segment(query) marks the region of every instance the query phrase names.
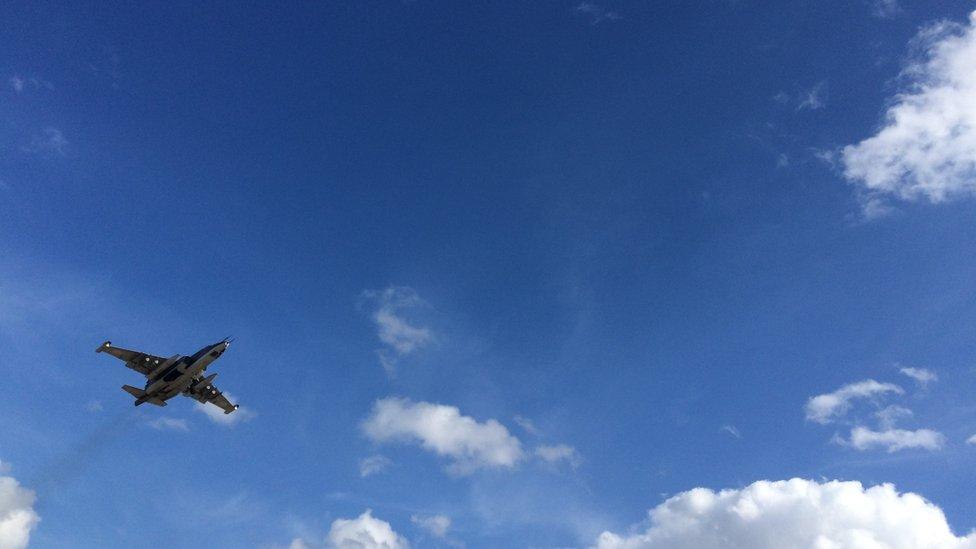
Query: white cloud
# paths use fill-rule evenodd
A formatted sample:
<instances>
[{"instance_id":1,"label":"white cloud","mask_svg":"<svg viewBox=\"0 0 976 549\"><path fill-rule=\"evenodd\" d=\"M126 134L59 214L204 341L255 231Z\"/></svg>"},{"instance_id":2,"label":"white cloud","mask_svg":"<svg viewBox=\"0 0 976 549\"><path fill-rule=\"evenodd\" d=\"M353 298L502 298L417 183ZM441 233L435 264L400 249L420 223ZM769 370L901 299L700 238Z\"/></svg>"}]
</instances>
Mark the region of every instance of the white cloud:
<instances>
[{"instance_id":1,"label":"white cloud","mask_svg":"<svg viewBox=\"0 0 976 549\"><path fill-rule=\"evenodd\" d=\"M641 533L626 536L604 531L596 542L597 549L722 549L736 547L755 549L805 548L888 549L976 549L976 533L962 538L953 534L940 508L914 493L898 493L890 483L864 489L860 482L831 481L820 483L799 478L787 481L758 481L744 488L717 492L704 488L697 488L678 494L649 511L650 526Z\"/></svg>"},{"instance_id":2,"label":"white cloud","mask_svg":"<svg viewBox=\"0 0 976 549\"><path fill-rule=\"evenodd\" d=\"M885 429L891 429L900 419L913 416L913 412L909 409L895 405L891 405L875 413L875 417L877 418L880 425Z\"/></svg>"},{"instance_id":3,"label":"white cloud","mask_svg":"<svg viewBox=\"0 0 976 549\"><path fill-rule=\"evenodd\" d=\"M40 519L33 507L35 500L34 491L23 488L16 479L8 476L0 476L0 549L21 549L27 547L32 529L36 526Z\"/></svg>"},{"instance_id":4,"label":"white cloud","mask_svg":"<svg viewBox=\"0 0 976 549\"><path fill-rule=\"evenodd\" d=\"M90 400L86 405L86 410L92 413L95 413L103 411L103 405L100 400Z\"/></svg>"},{"instance_id":5,"label":"white cloud","mask_svg":"<svg viewBox=\"0 0 976 549\"><path fill-rule=\"evenodd\" d=\"M967 440L967 444L974 445L976 445L976 434L974 434L968 439Z\"/></svg>"},{"instance_id":6,"label":"white cloud","mask_svg":"<svg viewBox=\"0 0 976 549\"><path fill-rule=\"evenodd\" d=\"M816 396L809 399L806 405L806 419L822 424L826 424L845 414L850 408L852 399L869 398L887 393L903 394L903 390L899 386L888 383L881 383L870 379L864 381L848 384L833 392Z\"/></svg>"},{"instance_id":7,"label":"white cloud","mask_svg":"<svg viewBox=\"0 0 976 549\"><path fill-rule=\"evenodd\" d=\"M239 423L251 420L258 415L252 410L244 406L240 406L237 410L229 414L225 414L222 409L213 404L207 403L195 402L194 409L203 414L214 423L225 426L231 427ZM237 399L232 395L226 391L222 394L232 403L236 403Z\"/></svg>"},{"instance_id":8,"label":"white cloud","mask_svg":"<svg viewBox=\"0 0 976 549\"><path fill-rule=\"evenodd\" d=\"M794 94L789 93L785 91L780 91L772 97L774 101L784 106L794 105L796 111L811 110L817 110L822 108L826 105L827 85L827 81L820 81L808 89L799 91ZM789 165L789 159L787 155L781 154L777 162L777 167L784 167Z\"/></svg>"},{"instance_id":9,"label":"white cloud","mask_svg":"<svg viewBox=\"0 0 976 549\"><path fill-rule=\"evenodd\" d=\"M851 429L850 440L841 442L859 450L868 450L878 448L885 448L888 453L909 449L922 449L933 451L941 449L946 441L944 435L936 431L928 429L920 429L912 431L900 429L889 429L882 431L876 431L860 426Z\"/></svg>"},{"instance_id":10,"label":"white cloud","mask_svg":"<svg viewBox=\"0 0 976 549\"><path fill-rule=\"evenodd\" d=\"M895 16L902 12L898 0L875 0L874 5L874 16L882 18L890 18Z\"/></svg>"},{"instance_id":11,"label":"white cloud","mask_svg":"<svg viewBox=\"0 0 976 549\"><path fill-rule=\"evenodd\" d=\"M404 310L427 305L412 288L391 286L381 291L366 291L362 294L377 305L371 316L378 330L378 337L387 348L378 351L380 362L388 373L393 373L398 358L408 355L432 342L432 334L429 328L415 326L402 316Z\"/></svg>"},{"instance_id":12,"label":"white cloud","mask_svg":"<svg viewBox=\"0 0 976 549\"><path fill-rule=\"evenodd\" d=\"M23 92L26 88L39 89L45 88L49 90L55 88L51 82L36 77L24 78L19 75L13 75L7 80L13 90L18 93Z\"/></svg>"},{"instance_id":13,"label":"white cloud","mask_svg":"<svg viewBox=\"0 0 976 549\"><path fill-rule=\"evenodd\" d=\"M937 381L938 377L934 372L923 368L904 367L899 370L899 372L913 379L921 385L924 386L933 381Z\"/></svg>"},{"instance_id":14,"label":"white cloud","mask_svg":"<svg viewBox=\"0 0 976 549\"><path fill-rule=\"evenodd\" d=\"M432 535L439 538L445 537L451 525L451 521L449 517L442 515L411 515L411 522L430 533Z\"/></svg>"},{"instance_id":15,"label":"white cloud","mask_svg":"<svg viewBox=\"0 0 976 549\"><path fill-rule=\"evenodd\" d=\"M186 420L167 417L160 417L148 423L153 428L159 430L170 430L186 432L190 431Z\"/></svg>"},{"instance_id":16,"label":"white cloud","mask_svg":"<svg viewBox=\"0 0 976 549\"><path fill-rule=\"evenodd\" d=\"M617 21L621 19L620 14L593 3L584 1L578 4L574 9L577 14L588 16L591 20L591 24L595 25L605 21Z\"/></svg>"},{"instance_id":17,"label":"white cloud","mask_svg":"<svg viewBox=\"0 0 976 549\"><path fill-rule=\"evenodd\" d=\"M512 420L523 429L526 433L530 435L537 436L540 434L540 431L531 420L522 416L516 415Z\"/></svg>"},{"instance_id":18,"label":"white cloud","mask_svg":"<svg viewBox=\"0 0 976 549\"><path fill-rule=\"evenodd\" d=\"M373 517L370 510L368 509L356 519L338 519L334 521L328 534L326 546L331 549L406 549L410 547L408 541L394 531L389 523Z\"/></svg>"},{"instance_id":19,"label":"white cloud","mask_svg":"<svg viewBox=\"0 0 976 549\"><path fill-rule=\"evenodd\" d=\"M797 110L817 110L823 108L826 103L826 81L821 81L808 90L801 93L798 99Z\"/></svg>"},{"instance_id":20,"label":"white cloud","mask_svg":"<svg viewBox=\"0 0 976 549\"><path fill-rule=\"evenodd\" d=\"M406 441L418 443L425 449L452 460L448 470L455 474L466 474L480 468L512 467L524 457L520 441L498 422L492 418L482 423L461 414L457 407L423 402L413 402L407 399L390 397L376 401L372 413L362 424L362 428L367 437L376 442Z\"/></svg>"},{"instance_id":21,"label":"white cloud","mask_svg":"<svg viewBox=\"0 0 976 549\"><path fill-rule=\"evenodd\" d=\"M60 130L52 127L48 127L43 129L41 133L32 139L30 146L22 148L26 152L33 153L54 154L61 156L65 156L69 143Z\"/></svg>"},{"instance_id":22,"label":"white cloud","mask_svg":"<svg viewBox=\"0 0 976 549\"><path fill-rule=\"evenodd\" d=\"M534 453L536 457L548 463L556 463L564 461L574 468L579 466L582 460L576 449L571 446L564 444L550 446L542 445L535 448Z\"/></svg>"},{"instance_id":23,"label":"white cloud","mask_svg":"<svg viewBox=\"0 0 976 549\"><path fill-rule=\"evenodd\" d=\"M720 429L721 432L724 432L735 438L740 439L742 438L740 431L733 425L723 425Z\"/></svg>"},{"instance_id":24,"label":"white cloud","mask_svg":"<svg viewBox=\"0 0 976 549\"><path fill-rule=\"evenodd\" d=\"M360 460L359 464L360 476L363 478L385 471L392 463L392 461L384 456L380 455L373 455Z\"/></svg>"},{"instance_id":25,"label":"white cloud","mask_svg":"<svg viewBox=\"0 0 976 549\"><path fill-rule=\"evenodd\" d=\"M902 73L907 82L904 91L895 96L886 112L883 126L875 135L841 150L845 178L859 185L863 203L875 209L889 196L908 201L923 199L936 203L952 198L976 194L976 11L967 25L942 21L925 29L912 41L916 55Z\"/></svg>"}]
</instances>

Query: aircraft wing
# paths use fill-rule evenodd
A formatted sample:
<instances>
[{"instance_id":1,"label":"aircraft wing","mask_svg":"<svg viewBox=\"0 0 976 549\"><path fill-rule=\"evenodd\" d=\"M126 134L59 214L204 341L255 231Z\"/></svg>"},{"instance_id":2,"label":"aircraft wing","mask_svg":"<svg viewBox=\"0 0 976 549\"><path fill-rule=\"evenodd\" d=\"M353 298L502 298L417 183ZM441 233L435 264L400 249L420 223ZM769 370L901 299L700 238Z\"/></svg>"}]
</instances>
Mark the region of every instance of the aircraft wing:
<instances>
[{"instance_id":1,"label":"aircraft wing","mask_svg":"<svg viewBox=\"0 0 976 549\"><path fill-rule=\"evenodd\" d=\"M202 403L211 403L222 409L226 415L238 410L238 405L233 404L225 397L223 393L212 384L212 379L217 376L215 374L206 378L198 378L199 380L188 392L191 397Z\"/></svg>"},{"instance_id":2,"label":"aircraft wing","mask_svg":"<svg viewBox=\"0 0 976 549\"><path fill-rule=\"evenodd\" d=\"M217 394L208 396L206 402L209 402L224 410L224 414L229 414L237 410L238 406L230 403L228 399L218 390Z\"/></svg>"},{"instance_id":3,"label":"aircraft wing","mask_svg":"<svg viewBox=\"0 0 976 549\"><path fill-rule=\"evenodd\" d=\"M166 360L164 358L140 352L113 346L110 341L106 341L96 349L96 352L104 352L113 356L125 362L126 366L144 375L148 375L153 369Z\"/></svg>"}]
</instances>

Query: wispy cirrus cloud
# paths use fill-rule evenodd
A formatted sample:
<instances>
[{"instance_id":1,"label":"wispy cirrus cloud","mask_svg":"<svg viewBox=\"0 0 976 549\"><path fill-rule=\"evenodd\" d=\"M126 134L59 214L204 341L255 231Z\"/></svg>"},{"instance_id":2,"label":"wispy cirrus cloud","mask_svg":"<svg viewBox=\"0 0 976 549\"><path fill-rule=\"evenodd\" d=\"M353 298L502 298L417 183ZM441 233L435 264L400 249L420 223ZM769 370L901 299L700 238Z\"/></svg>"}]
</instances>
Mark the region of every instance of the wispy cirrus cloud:
<instances>
[{"instance_id":1,"label":"wispy cirrus cloud","mask_svg":"<svg viewBox=\"0 0 976 549\"><path fill-rule=\"evenodd\" d=\"M540 430L536 426L533 421L529 419L518 415L513 418L514 422L520 427L528 434L533 436L537 436L540 434Z\"/></svg>"},{"instance_id":2,"label":"wispy cirrus cloud","mask_svg":"<svg viewBox=\"0 0 976 549\"><path fill-rule=\"evenodd\" d=\"M742 436L738 428L733 425L727 425L722 426L719 431L727 434L737 439L741 439Z\"/></svg>"},{"instance_id":3,"label":"wispy cirrus cloud","mask_svg":"<svg viewBox=\"0 0 976 549\"><path fill-rule=\"evenodd\" d=\"M364 478L381 473L387 469L392 465L392 461L387 457L380 455L373 455L362 459L359 463L360 476Z\"/></svg>"},{"instance_id":4,"label":"wispy cirrus cloud","mask_svg":"<svg viewBox=\"0 0 976 549\"><path fill-rule=\"evenodd\" d=\"M885 429L891 429L899 421L903 419L913 417L913 412L909 409L895 405L890 405L875 413L875 416L878 420L879 425Z\"/></svg>"},{"instance_id":5,"label":"wispy cirrus cloud","mask_svg":"<svg viewBox=\"0 0 976 549\"><path fill-rule=\"evenodd\" d=\"M849 439L837 441L843 444L848 445L858 450L868 450L878 448L883 448L889 453L910 449L922 449L932 451L941 450L945 443L945 437L942 433L929 429L908 430L891 428L880 431L875 431L862 426L852 428Z\"/></svg>"},{"instance_id":6,"label":"wispy cirrus cloud","mask_svg":"<svg viewBox=\"0 0 976 549\"><path fill-rule=\"evenodd\" d=\"M535 448L533 453L539 459L549 464L566 463L573 468L577 467L582 463L582 459L579 453L574 447L564 444L559 444L555 445L541 445Z\"/></svg>"},{"instance_id":7,"label":"wispy cirrus cloud","mask_svg":"<svg viewBox=\"0 0 976 549\"><path fill-rule=\"evenodd\" d=\"M820 81L806 89L802 89L794 94L781 91L773 96L773 100L784 106L792 106L796 111L813 110L817 110L825 107L827 99L827 81Z\"/></svg>"},{"instance_id":8,"label":"wispy cirrus cloud","mask_svg":"<svg viewBox=\"0 0 976 549\"><path fill-rule=\"evenodd\" d=\"M52 127L45 128L31 140L30 144L21 148L25 152L46 155L66 156L69 143L60 129Z\"/></svg>"},{"instance_id":9,"label":"wispy cirrus cloud","mask_svg":"<svg viewBox=\"0 0 976 549\"><path fill-rule=\"evenodd\" d=\"M891 18L903 12L898 0L875 0L873 6L873 13L876 17L883 18Z\"/></svg>"},{"instance_id":10,"label":"wispy cirrus cloud","mask_svg":"<svg viewBox=\"0 0 976 549\"><path fill-rule=\"evenodd\" d=\"M416 514L411 516L411 522L427 532L437 538L445 538L451 525L451 519L444 515L418 515Z\"/></svg>"},{"instance_id":11,"label":"wispy cirrus cloud","mask_svg":"<svg viewBox=\"0 0 976 549\"><path fill-rule=\"evenodd\" d=\"M407 311L426 306L426 302L412 288L401 286L390 286L383 290L368 290L363 293L363 297L373 304L372 319L377 329L378 338L385 347L377 351L382 366L390 375L394 374L398 360L431 343L433 335L429 328L413 324L404 316Z\"/></svg>"},{"instance_id":12,"label":"wispy cirrus cloud","mask_svg":"<svg viewBox=\"0 0 976 549\"><path fill-rule=\"evenodd\" d=\"M849 411L852 400L870 398L888 393L901 394L905 393L902 388L894 384L877 382L871 379L845 385L833 392L819 395L810 398L806 405L806 419L821 424L827 424Z\"/></svg>"},{"instance_id":13,"label":"wispy cirrus cloud","mask_svg":"<svg viewBox=\"0 0 976 549\"><path fill-rule=\"evenodd\" d=\"M842 149L840 156L845 178L857 186L865 218L876 217L890 211L889 200L941 202L954 198L970 197L976 194L976 12L972 12L968 25L944 21L923 29L913 40L911 60L902 71L903 90L893 97L885 113L882 126L875 135Z\"/></svg>"},{"instance_id":14,"label":"wispy cirrus cloud","mask_svg":"<svg viewBox=\"0 0 976 549\"><path fill-rule=\"evenodd\" d=\"M576 5L574 10L577 14L585 16L589 18L593 26L603 22L613 22L621 19L621 15L617 12L606 8L600 5L590 2L583 1Z\"/></svg>"},{"instance_id":15,"label":"wispy cirrus cloud","mask_svg":"<svg viewBox=\"0 0 976 549\"><path fill-rule=\"evenodd\" d=\"M15 74L8 78L7 82L12 89L18 94L31 89L53 89L54 87L52 83L46 80L36 77L23 77L20 75Z\"/></svg>"},{"instance_id":16,"label":"wispy cirrus cloud","mask_svg":"<svg viewBox=\"0 0 976 549\"><path fill-rule=\"evenodd\" d=\"M800 111L805 110L817 110L826 106L826 102L827 86L825 81L820 81L811 88L801 93L798 99L796 110Z\"/></svg>"},{"instance_id":17,"label":"wispy cirrus cloud","mask_svg":"<svg viewBox=\"0 0 976 549\"><path fill-rule=\"evenodd\" d=\"M189 426L186 420L162 416L149 422L148 425L153 428L159 430L167 430L185 432L190 431Z\"/></svg>"},{"instance_id":18,"label":"wispy cirrus cloud","mask_svg":"<svg viewBox=\"0 0 976 549\"><path fill-rule=\"evenodd\" d=\"M911 367L903 367L898 371L902 374L913 379L921 386L926 386L931 382L937 381L938 377L936 373L928 369Z\"/></svg>"}]
</instances>

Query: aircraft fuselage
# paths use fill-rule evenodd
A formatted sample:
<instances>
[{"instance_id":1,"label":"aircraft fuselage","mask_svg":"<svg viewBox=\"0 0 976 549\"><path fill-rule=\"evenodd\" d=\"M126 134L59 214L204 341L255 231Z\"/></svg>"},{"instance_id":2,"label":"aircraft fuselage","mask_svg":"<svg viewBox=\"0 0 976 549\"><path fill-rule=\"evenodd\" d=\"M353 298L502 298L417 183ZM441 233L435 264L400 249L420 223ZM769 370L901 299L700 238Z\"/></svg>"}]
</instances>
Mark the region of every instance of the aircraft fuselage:
<instances>
[{"instance_id":1,"label":"aircraft fuselage","mask_svg":"<svg viewBox=\"0 0 976 549\"><path fill-rule=\"evenodd\" d=\"M145 396L140 398L143 402L155 399L165 401L178 395L187 390L198 376L229 347L229 341L225 340L202 348L195 354L190 356L174 357L162 363L148 375L145 390Z\"/></svg>"}]
</instances>

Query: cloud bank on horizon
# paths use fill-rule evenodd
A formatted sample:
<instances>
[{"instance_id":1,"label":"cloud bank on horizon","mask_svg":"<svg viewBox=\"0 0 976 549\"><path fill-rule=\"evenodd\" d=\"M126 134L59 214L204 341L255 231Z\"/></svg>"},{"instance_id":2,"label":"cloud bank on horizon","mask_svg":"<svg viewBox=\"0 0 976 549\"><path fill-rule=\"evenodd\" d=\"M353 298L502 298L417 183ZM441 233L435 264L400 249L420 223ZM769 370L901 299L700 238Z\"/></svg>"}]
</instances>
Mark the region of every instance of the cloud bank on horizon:
<instances>
[{"instance_id":1,"label":"cloud bank on horizon","mask_svg":"<svg viewBox=\"0 0 976 549\"><path fill-rule=\"evenodd\" d=\"M952 532L941 509L914 493L899 493L890 483L866 488L856 481L819 482L801 479L783 481L758 481L742 489L715 491L705 488L698 488L673 496L648 512L650 526L644 532L630 535L604 532L596 542L595 549L724 549L735 547L758 549L778 549L786 547L865 549L881 548L898 549L976 549L976 533L959 537Z\"/></svg>"}]
</instances>

